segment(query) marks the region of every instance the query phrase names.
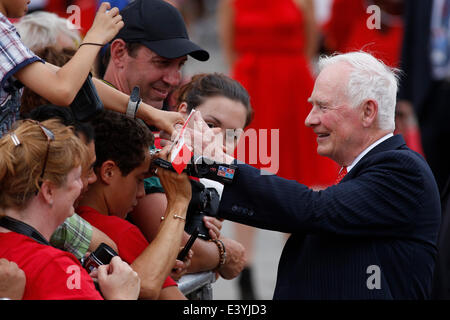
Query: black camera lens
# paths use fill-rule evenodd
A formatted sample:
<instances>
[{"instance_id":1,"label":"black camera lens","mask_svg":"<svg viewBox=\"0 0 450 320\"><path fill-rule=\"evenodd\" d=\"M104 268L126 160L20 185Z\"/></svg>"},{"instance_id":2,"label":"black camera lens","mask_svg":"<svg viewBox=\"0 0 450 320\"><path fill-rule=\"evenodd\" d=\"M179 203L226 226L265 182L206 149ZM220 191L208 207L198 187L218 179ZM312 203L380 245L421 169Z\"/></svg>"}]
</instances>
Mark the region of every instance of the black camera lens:
<instances>
[{"instance_id":1,"label":"black camera lens","mask_svg":"<svg viewBox=\"0 0 450 320\"><path fill-rule=\"evenodd\" d=\"M197 227L199 231L198 237L206 240L210 239L208 229L203 222L203 218L205 215L215 217L216 218L220 202L220 196L214 188L206 188L201 182L190 180L192 189L192 197L187 212L187 220L185 226L185 230L188 234L192 234Z\"/></svg>"}]
</instances>

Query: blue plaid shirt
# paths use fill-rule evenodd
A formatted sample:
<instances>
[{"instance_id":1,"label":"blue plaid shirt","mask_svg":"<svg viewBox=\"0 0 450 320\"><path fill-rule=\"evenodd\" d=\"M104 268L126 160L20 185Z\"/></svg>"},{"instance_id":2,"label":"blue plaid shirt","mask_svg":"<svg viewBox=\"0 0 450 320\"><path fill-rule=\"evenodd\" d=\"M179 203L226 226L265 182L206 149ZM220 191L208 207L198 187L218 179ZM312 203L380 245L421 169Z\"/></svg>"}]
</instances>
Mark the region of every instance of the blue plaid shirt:
<instances>
[{"instance_id":1,"label":"blue plaid shirt","mask_svg":"<svg viewBox=\"0 0 450 320\"><path fill-rule=\"evenodd\" d=\"M36 61L43 61L38 57L20 41L20 37L14 26L4 15L0 13L0 137L11 129L12 124L18 119L19 115L20 100L22 92L22 85L12 76L17 72L24 67Z\"/></svg>"}]
</instances>

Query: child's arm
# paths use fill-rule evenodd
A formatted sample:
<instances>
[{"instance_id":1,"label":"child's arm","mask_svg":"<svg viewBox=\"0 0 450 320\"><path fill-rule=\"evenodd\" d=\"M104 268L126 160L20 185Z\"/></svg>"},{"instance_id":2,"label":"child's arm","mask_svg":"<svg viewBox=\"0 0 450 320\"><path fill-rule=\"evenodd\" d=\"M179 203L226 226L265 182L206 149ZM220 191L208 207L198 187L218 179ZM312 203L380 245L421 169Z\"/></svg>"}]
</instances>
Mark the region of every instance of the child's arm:
<instances>
[{"instance_id":1,"label":"child's arm","mask_svg":"<svg viewBox=\"0 0 450 320\"><path fill-rule=\"evenodd\" d=\"M173 133L175 124L178 123L183 124L184 120L180 113L160 110L149 105L141 101L135 116L145 121L148 125L152 125L171 134ZM96 89L105 108L126 114L129 98L129 96L97 79L93 78Z\"/></svg>"},{"instance_id":2,"label":"child's arm","mask_svg":"<svg viewBox=\"0 0 450 320\"><path fill-rule=\"evenodd\" d=\"M184 120L180 113L176 112L170 112L157 109L141 101L136 114L136 117L141 119L148 124L156 127L161 130L163 130L170 134L172 134L174 130L174 125L178 123L183 124ZM126 113L130 96L118 90L110 86L98 79L92 78L98 94L106 109L107 109L122 113ZM48 63L47 65L52 68L55 72L61 68Z\"/></svg>"},{"instance_id":3,"label":"child's arm","mask_svg":"<svg viewBox=\"0 0 450 320\"><path fill-rule=\"evenodd\" d=\"M41 96L54 104L66 106L71 103L82 86L86 79L101 47L100 45L83 45L78 50L72 59L61 68L57 70L47 64L37 63L33 63L23 68L14 75L19 80L27 87ZM83 43L90 43L105 44L113 38L124 25L118 9L114 8L107 12L110 7L109 3L106 2L101 5L91 28L84 39Z\"/></svg>"}]
</instances>

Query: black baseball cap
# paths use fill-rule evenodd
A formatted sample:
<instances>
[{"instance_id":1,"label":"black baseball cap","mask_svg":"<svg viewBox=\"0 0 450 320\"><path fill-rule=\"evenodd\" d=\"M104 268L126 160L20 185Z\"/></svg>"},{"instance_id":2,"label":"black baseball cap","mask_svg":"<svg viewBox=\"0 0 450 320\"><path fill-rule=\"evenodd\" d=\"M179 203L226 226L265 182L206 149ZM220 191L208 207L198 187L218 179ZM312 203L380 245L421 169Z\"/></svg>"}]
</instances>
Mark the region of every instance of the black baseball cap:
<instances>
[{"instance_id":1,"label":"black baseball cap","mask_svg":"<svg viewBox=\"0 0 450 320\"><path fill-rule=\"evenodd\" d=\"M209 53L191 41L189 39L184 21L178 9L163 0L135 0L120 11L122 17L125 24L114 39L122 39L126 42L137 42L142 44L162 57L171 59L189 55L198 60L205 61L209 59Z\"/></svg>"}]
</instances>

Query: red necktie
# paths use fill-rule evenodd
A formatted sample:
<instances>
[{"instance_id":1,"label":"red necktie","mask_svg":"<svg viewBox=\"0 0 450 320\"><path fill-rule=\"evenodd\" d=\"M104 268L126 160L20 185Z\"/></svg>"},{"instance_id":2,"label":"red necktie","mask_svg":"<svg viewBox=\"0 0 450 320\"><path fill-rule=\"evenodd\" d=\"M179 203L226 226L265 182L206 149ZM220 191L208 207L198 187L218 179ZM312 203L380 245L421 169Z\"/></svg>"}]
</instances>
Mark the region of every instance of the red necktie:
<instances>
[{"instance_id":1,"label":"red necktie","mask_svg":"<svg viewBox=\"0 0 450 320\"><path fill-rule=\"evenodd\" d=\"M347 173L347 167L345 166L343 166L336 179L335 184L337 184L341 182L341 181Z\"/></svg>"}]
</instances>

